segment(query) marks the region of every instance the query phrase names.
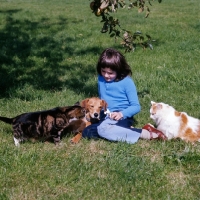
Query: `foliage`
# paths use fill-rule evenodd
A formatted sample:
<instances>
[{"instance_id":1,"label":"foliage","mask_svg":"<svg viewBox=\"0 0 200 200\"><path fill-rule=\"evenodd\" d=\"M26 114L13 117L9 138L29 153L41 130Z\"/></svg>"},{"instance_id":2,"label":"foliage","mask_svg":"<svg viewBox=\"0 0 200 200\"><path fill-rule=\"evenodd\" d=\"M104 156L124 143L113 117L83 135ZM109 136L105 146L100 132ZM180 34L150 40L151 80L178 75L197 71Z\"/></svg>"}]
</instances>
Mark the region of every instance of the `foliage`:
<instances>
[{"instance_id":1,"label":"foliage","mask_svg":"<svg viewBox=\"0 0 200 200\"><path fill-rule=\"evenodd\" d=\"M152 40L151 36L147 34L146 33L146 37L143 35L141 31L137 31L133 33L131 31L123 29L120 24L119 19L112 17L110 13L115 12L120 8L125 8L126 4L125 0L95 0L90 3L90 7L95 15L99 17L100 15L102 18L103 26L101 32L104 33L109 32L110 36L115 38L115 41L119 36L122 40L121 44L125 47L125 51L129 51L127 52L133 51L136 49L136 45L138 45L138 44L144 49L148 48L153 49L153 45L151 44L156 40ZM150 12L149 6L145 6L147 1L151 7L152 6L151 1L153 0L144 1L146 0L134 0L136 1L130 3L128 7L128 9L137 8L139 13L143 12L145 9L146 11L145 19L149 16ZM160 4L163 0L157 0Z\"/></svg>"},{"instance_id":2,"label":"foliage","mask_svg":"<svg viewBox=\"0 0 200 200\"><path fill-rule=\"evenodd\" d=\"M200 193L199 187L200 183L200 143L193 145L177 140L163 142L139 140L136 144L114 143L102 140L88 140L82 139L79 144L75 145L70 144L71 134L64 138L58 147L51 143L24 143L18 149L14 146L11 126L0 121L0 200L41 200L88 199L99 200L103 199L116 200L177 199L190 200L199 199ZM99 26L96 18L92 17L87 0L75 0L71 1L61 0L17 0L13 1L1 1L0 20L0 116L12 117L24 112L49 109L54 107L71 105L84 98L98 95L96 65L100 54L105 48L112 47L123 53L124 49L119 43L114 43L107 34L99 34ZM133 25L140 31L145 24L144 30L155 36L159 30L159 43L164 45L155 46L154 51L144 51L139 47L134 54L130 53L124 54L133 72L132 77L136 85L142 110L135 117L135 122L134 126L139 128L148 122L152 123L149 117L149 106L151 100L164 102L174 106L179 111L183 111L195 117L200 118L199 106L200 98L199 90L200 86L200 58L199 37L197 37L200 31L199 14L198 0L181 0L181 7L179 1L168 0L158 9L150 9L153 13L148 20L139 16ZM126 13L118 12L119 18L127 22L127 26L133 26Z\"/></svg>"}]
</instances>

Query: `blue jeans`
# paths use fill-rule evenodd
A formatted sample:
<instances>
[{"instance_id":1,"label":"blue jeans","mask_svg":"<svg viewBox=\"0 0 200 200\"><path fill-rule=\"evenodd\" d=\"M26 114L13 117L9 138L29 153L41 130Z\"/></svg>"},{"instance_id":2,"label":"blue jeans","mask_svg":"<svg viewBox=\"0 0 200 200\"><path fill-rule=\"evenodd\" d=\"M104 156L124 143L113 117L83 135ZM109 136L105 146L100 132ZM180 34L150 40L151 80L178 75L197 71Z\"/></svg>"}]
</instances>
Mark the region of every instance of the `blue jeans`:
<instances>
[{"instance_id":1,"label":"blue jeans","mask_svg":"<svg viewBox=\"0 0 200 200\"><path fill-rule=\"evenodd\" d=\"M112 141L123 141L129 143L135 143L139 139L142 129L132 128L129 127L133 124L133 120L132 118L128 118L117 121L113 120L109 118L105 118L107 119L103 120L96 124L93 124L85 128L82 134L83 137L86 138L91 139L91 138L95 139L102 138Z\"/></svg>"}]
</instances>

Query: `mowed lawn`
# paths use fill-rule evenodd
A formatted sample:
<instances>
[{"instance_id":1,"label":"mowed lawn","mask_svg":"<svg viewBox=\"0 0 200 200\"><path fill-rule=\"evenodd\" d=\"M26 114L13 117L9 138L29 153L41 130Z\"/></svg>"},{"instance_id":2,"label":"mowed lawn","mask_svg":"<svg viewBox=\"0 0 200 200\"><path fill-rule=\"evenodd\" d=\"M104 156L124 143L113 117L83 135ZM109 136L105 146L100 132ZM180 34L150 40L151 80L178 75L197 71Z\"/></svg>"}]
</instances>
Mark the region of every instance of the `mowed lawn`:
<instances>
[{"instance_id":1,"label":"mowed lawn","mask_svg":"<svg viewBox=\"0 0 200 200\"><path fill-rule=\"evenodd\" d=\"M148 122L153 123L149 117L150 101L163 102L171 105L179 111L183 111L196 118L200 118L200 63L199 59L200 51L200 42L199 38L200 28L199 14L200 10L199 0L165 1L159 4L156 0L152 2L152 6L148 5L151 11L150 15L146 20L145 13L138 13L136 8L129 10L127 8L121 9L111 15L119 19L121 27L133 32L140 31L144 34L148 34L157 41L153 43L153 50L148 49L144 50L138 45L135 52L126 53L120 42L120 38L116 41L107 34L100 32L103 25L101 18L94 15L90 8L90 1L46 0L17 0L13 1L1 1L0 8L0 116L13 117L25 112L49 109L54 107L72 105L76 102L89 97L98 96L96 65L99 55L105 48L110 47L116 48L124 54L133 71L132 77L137 87L139 99L143 110L135 116L135 122L134 126L140 128ZM75 145L70 144L71 134L63 138L59 146L49 143L35 142L37 143L26 142L18 148L14 145L11 125L0 122L0 199L7 200L25 199L29 200L62 199L92 199L96 200L109 199L140 199L144 200L149 199L192 200L200 198L200 146L199 142L193 145L180 140L162 141L150 141L140 140L134 145L123 143L113 143L103 140L90 140L82 139L79 144Z\"/></svg>"}]
</instances>

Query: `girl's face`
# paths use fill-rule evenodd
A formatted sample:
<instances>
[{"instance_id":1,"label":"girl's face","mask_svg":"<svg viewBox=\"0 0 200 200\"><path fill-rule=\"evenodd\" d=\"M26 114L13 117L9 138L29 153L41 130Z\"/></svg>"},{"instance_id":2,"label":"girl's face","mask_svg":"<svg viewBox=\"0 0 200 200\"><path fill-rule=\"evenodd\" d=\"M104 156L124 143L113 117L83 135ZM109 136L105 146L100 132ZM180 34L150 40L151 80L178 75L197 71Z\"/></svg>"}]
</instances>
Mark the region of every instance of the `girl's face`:
<instances>
[{"instance_id":1,"label":"girl's face","mask_svg":"<svg viewBox=\"0 0 200 200\"><path fill-rule=\"evenodd\" d=\"M117 73L109 68L101 68L101 74L107 82L109 82L115 80L117 76Z\"/></svg>"}]
</instances>

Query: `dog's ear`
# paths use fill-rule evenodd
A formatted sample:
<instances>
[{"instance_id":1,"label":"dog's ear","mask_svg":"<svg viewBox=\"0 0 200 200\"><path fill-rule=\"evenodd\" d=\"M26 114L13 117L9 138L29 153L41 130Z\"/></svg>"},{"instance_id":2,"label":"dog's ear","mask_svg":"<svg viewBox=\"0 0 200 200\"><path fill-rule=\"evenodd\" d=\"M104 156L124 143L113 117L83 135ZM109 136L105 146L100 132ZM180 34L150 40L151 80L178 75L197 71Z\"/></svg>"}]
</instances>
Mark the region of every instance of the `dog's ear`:
<instances>
[{"instance_id":1,"label":"dog's ear","mask_svg":"<svg viewBox=\"0 0 200 200\"><path fill-rule=\"evenodd\" d=\"M87 105L89 98L82 100L79 105L84 108L87 109Z\"/></svg>"},{"instance_id":2,"label":"dog's ear","mask_svg":"<svg viewBox=\"0 0 200 200\"><path fill-rule=\"evenodd\" d=\"M104 111L108 110L107 109L108 104L107 103L105 100L102 100L103 106Z\"/></svg>"}]
</instances>

